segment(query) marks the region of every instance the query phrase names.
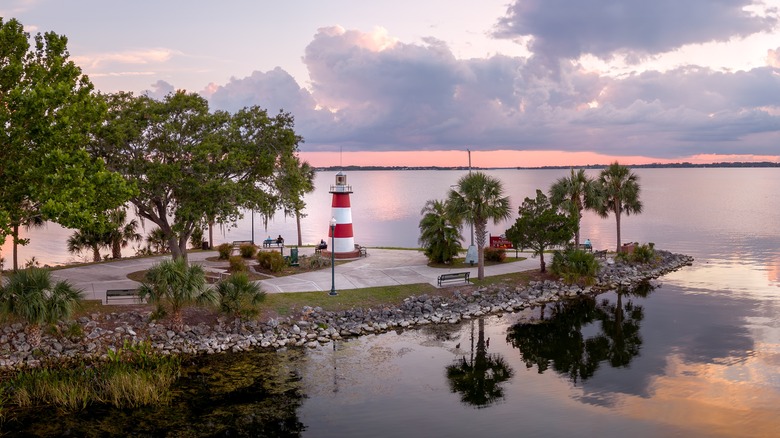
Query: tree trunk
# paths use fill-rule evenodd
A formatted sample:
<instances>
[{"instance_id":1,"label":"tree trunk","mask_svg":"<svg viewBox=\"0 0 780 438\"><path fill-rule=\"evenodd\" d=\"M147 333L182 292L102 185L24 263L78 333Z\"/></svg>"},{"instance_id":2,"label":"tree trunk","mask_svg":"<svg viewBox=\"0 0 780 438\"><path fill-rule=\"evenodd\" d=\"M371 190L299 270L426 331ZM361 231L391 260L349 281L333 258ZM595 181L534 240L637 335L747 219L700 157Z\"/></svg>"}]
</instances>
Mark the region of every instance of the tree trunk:
<instances>
[{"instance_id":1,"label":"tree trunk","mask_svg":"<svg viewBox=\"0 0 780 438\"><path fill-rule=\"evenodd\" d=\"M484 251L486 232L486 221L478 221L475 226L476 230L476 241L478 252L478 279L483 281L484 277Z\"/></svg>"},{"instance_id":2,"label":"tree trunk","mask_svg":"<svg viewBox=\"0 0 780 438\"><path fill-rule=\"evenodd\" d=\"M209 248L212 249L213 249L214 242L213 241L213 228L214 222L213 220L209 220L208 227L209 225Z\"/></svg>"},{"instance_id":3,"label":"tree trunk","mask_svg":"<svg viewBox=\"0 0 780 438\"><path fill-rule=\"evenodd\" d=\"M540 253L540 271L541 273L545 273L546 271L546 263L544 259L544 252L543 249Z\"/></svg>"},{"instance_id":4,"label":"tree trunk","mask_svg":"<svg viewBox=\"0 0 780 438\"><path fill-rule=\"evenodd\" d=\"M12 243L13 247L12 250L13 266L13 270L15 273L18 269L18 248L19 225L14 222L12 230Z\"/></svg>"},{"instance_id":5,"label":"tree trunk","mask_svg":"<svg viewBox=\"0 0 780 438\"><path fill-rule=\"evenodd\" d=\"M577 227L575 231L575 249L579 249L580 237L580 228L581 220L582 216L581 211L580 209L577 213Z\"/></svg>"},{"instance_id":6,"label":"tree trunk","mask_svg":"<svg viewBox=\"0 0 780 438\"><path fill-rule=\"evenodd\" d=\"M183 317L181 309L177 309L172 311L171 320L171 328L175 331L180 333L184 325L183 321Z\"/></svg>"},{"instance_id":7,"label":"tree trunk","mask_svg":"<svg viewBox=\"0 0 780 438\"><path fill-rule=\"evenodd\" d=\"M621 252L621 210L619 205L616 205L615 209L616 225L617 247L616 252L619 253Z\"/></svg>"},{"instance_id":8,"label":"tree trunk","mask_svg":"<svg viewBox=\"0 0 780 438\"><path fill-rule=\"evenodd\" d=\"M96 262L100 262L102 258L101 259L100 251L100 247L96 244L92 246L93 254L93 261Z\"/></svg>"},{"instance_id":9,"label":"tree trunk","mask_svg":"<svg viewBox=\"0 0 780 438\"><path fill-rule=\"evenodd\" d=\"M187 257L186 238L181 244L182 240L178 239L174 236L171 236L168 240L168 245L171 251L173 260L183 259L183 260L187 261Z\"/></svg>"},{"instance_id":10,"label":"tree trunk","mask_svg":"<svg viewBox=\"0 0 780 438\"><path fill-rule=\"evenodd\" d=\"M115 259L119 259L122 257L121 252L122 245L122 240L120 237L119 239L115 239L112 243L112 257Z\"/></svg>"},{"instance_id":11,"label":"tree trunk","mask_svg":"<svg viewBox=\"0 0 780 438\"><path fill-rule=\"evenodd\" d=\"M41 339L41 327L37 324L30 324L27 328L27 332L29 340L30 347L36 348L40 345Z\"/></svg>"},{"instance_id":12,"label":"tree trunk","mask_svg":"<svg viewBox=\"0 0 780 438\"><path fill-rule=\"evenodd\" d=\"M301 227L300 212L296 210L295 214L296 214L297 233L298 237L298 246L302 246L302 234Z\"/></svg>"}]
</instances>

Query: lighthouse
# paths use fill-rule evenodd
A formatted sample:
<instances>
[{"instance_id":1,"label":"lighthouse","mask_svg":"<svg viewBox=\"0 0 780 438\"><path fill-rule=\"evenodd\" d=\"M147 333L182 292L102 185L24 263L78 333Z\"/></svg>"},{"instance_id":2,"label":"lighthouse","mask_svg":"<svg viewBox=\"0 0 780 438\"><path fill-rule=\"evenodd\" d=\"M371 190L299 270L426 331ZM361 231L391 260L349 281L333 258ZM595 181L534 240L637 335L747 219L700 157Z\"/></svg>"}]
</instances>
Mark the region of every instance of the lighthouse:
<instances>
[{"instance_id":1,"label":"lighthouse","mask_svg":"<svg viewBox=\"0 0 780 438\"><path fill-rule=\"evenodd\" d=\"M356 257L358 253L355 248L350 200L351 186L347 184L347 175L340 171L335 177L335 185L331 186L329 191L332 195L332 218L335 219L335 227L329 228L329 236L333 243L331 250L334 254L336 258L349 258Z\"/></svg>"}]
</instances>

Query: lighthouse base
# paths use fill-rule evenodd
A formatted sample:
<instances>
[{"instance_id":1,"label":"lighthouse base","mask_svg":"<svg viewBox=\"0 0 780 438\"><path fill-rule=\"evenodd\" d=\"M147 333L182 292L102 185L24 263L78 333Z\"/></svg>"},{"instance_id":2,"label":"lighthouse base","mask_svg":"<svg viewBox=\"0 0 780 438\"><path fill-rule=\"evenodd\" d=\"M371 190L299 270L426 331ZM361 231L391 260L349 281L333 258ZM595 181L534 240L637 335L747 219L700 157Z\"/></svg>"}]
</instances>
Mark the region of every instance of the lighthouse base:
<instances>
[{"instance_id":1,"label":"lighthouse base","mask_svg":"<svg viewBox=\"0 0 780 438\"><path fill-rule=\"evenodd\" d=\"M334 253L334 258L339 260L352 259L358 259L360 256L360 251L356 249L357 250L346 252L338 252ZM330 258L331 256L331 252L323 249L321 253L323 257Z\"/></svg>"}]
</instances>

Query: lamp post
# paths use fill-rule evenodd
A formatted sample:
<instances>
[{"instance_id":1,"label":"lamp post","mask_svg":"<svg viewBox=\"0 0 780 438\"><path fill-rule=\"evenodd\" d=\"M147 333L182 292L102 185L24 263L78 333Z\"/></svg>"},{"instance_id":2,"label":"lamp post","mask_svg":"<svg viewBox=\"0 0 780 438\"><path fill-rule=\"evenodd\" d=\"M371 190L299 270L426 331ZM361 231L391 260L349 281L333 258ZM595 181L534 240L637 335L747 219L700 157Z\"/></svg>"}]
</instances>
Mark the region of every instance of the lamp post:
<instances>
[{"instance_id":1,"label":"lamp post","mask_svg":"<svg viewBox=\"0 0 780 438\"><path fill-rule=\"evenodd\" d=\"M334 296L338 295L335 289L335 233L336 221L335 217L330 220L331 242L331 256L332 278L332 285L331 289L329 293L330 296Z\"/></svg>"}]
</instances>

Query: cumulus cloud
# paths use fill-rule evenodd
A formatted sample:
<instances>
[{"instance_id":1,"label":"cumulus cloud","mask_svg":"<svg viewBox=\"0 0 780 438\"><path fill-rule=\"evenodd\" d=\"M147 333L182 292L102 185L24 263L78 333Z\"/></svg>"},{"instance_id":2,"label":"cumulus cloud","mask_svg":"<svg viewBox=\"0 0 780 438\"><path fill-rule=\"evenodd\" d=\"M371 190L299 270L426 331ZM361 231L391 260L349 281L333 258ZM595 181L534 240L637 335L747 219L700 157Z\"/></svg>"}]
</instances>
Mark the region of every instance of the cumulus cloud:
<instances>
[{"instance_id":1,"label":"cumulus cloud","mask_svg":"<svg viewBox=\"0 0 780 438\"><path fill-rule=\"evenodd\" d=\"M780 68L780 48L774 50L770 49L767 51L767 55L766 62L768 66L776 68Z\"/></svg>"},{"instance_id":2,"label":"cumulus cloud","mask_svg":"<svg viewBox=\"0 0 780 438\"><path fill-rule=\"evenodd\" d=\"M172 93L176 91L174 86L168 82L161 80L159 80L151 85L152 89L150 90L146 90L141 94L145 94L152 98L157 100L161 100L167 95Z\"/></svg>"},{"instance_id":3,"label":"cumulus cloud","mask_svg":"<svg viewBox=\"0 0 780 438\"><path fill-rule=\"evenodd\" d=\"M331 150L338 145L346 150L413 150L482 149L594 151L598 153L669 158L707 153L776 155L780 121L780 69L767 66L746 71L724 72L690 65L664 72L652 71L611 78L585 69L574 61L560 61L555 72L537 55L528 58L496 55L487 58L457 59L445 43L428 37L414 44L394 40L382 29L367 32L331 27L320 29L306 49L303 60L310 72L310 89L304 89L281 68L259 73L204 90L215 108L234 110L254 103L271 110L283 108L296 116L296 127L305 138L304 150Z\"/></svg>"},{"instance_id":4,"label":"cumulus cloud","mask_svg":"<svg viewBox=\"0 0 780 438\"><path fill-rule=\"evenodd\" d=\"M516 0L508 6L507 15L499 19L493 34L501 38L531 37L530 48L537 56L549 59L577 59L585 53L607 60L619 55L635 61L649 55L671 51L685 45L727 40L769 30L777 25L776 11L763 14L750 11L753 0L654 0L582 0L575 2L564 0Z\"/></svg>"}]
</instances>

